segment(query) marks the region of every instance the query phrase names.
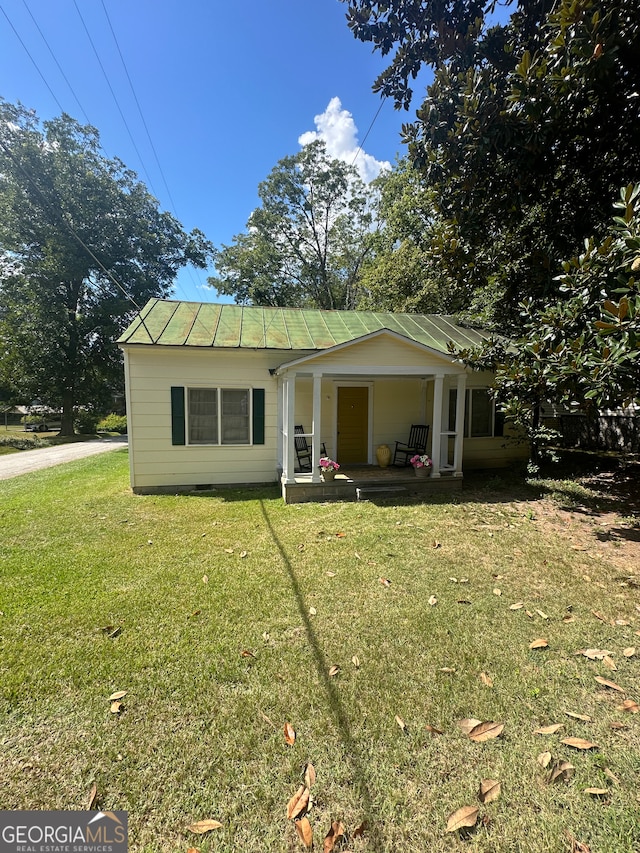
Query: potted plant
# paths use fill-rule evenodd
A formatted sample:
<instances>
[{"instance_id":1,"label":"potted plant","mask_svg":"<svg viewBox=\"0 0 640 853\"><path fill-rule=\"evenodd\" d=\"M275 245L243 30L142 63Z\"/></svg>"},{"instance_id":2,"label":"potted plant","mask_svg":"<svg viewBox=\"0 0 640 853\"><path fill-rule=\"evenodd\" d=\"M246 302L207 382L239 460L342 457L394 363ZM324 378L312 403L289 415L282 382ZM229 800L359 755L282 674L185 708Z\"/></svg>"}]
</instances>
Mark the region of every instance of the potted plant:
<instances>
[{"instance_id":1,"label":"potted plant","mask_svg":"<svg viewBox=\"0 0 640 853\"><path fill-rule=\"evenodd\" d=\"M416 476L421 477L426 477L430 476L431 469L433 465L431 458L425 454L420 455L416 453L410 460L410 464L413 466Z\"/></svg>"},{"instance_id":2,"label":"potted plant","mask_svg":"<svg viewBox=\"0 0 640 853\"><path fill-rule=\"evenodd\" d=\"M340 466L337 462L325 456L320 458L319 463L320 470L324 481L333 481L336 473Z\"/></svg>"}]
</instances>

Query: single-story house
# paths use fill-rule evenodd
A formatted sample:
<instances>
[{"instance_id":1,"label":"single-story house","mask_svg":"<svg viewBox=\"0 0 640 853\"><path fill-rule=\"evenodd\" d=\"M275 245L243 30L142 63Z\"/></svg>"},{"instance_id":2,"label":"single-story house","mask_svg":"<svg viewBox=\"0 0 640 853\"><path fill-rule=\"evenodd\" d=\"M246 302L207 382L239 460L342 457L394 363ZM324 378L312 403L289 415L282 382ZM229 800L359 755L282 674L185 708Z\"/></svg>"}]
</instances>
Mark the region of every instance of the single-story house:
<instances>
[{"instance_id":1,"label":"single-story house","mask_svg":"<svg viewBox=\"0 0 640 853\"><path fill-rule=\"evenodd\" d=\"M483 333L456 325L450 316L252 307L152 299L117 341L124 353L127 403L131 486L136 493L174 491L224 485L281 482L285 500L293 500L286 490L301 482L321 486L318 464L322 448L348 472L349 466L376 465L376 447L407 441L411 424L429 424L428 451L433 460L431 479L461 480L465 468L501 468L527 455L527 448L505 436L504 424L488 392L492 375L470 370L453 357L448 345L468 347L482 342ZM295 427L302 424L314 462L308 474L297 470Z\"/></svg>"}]
</instances>

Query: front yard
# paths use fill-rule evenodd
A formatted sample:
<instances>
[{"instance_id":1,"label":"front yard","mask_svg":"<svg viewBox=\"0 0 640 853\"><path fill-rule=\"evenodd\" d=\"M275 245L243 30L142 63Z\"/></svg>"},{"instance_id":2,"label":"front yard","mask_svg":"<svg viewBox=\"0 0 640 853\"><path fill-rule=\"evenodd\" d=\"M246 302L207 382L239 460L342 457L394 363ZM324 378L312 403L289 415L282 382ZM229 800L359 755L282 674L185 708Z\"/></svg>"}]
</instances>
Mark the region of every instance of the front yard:
<instances>
[{"instance_id":1,"label":"front yard","mask_svg":"<svg viewBox=\"0 0 640 853\"><path fill-rule=\"evenodd\" d=\"M593 514L593 492L547 481L527 488L493 480L467 487L457 500L395 506L368 503L284 506L276 490L200 492L185 496L133 496L129 491L126 452L116 452L3 482L0 501L1 651L0 807L6 809L82 809L127 810L133 851L298 851L310 829L318 851L334 821L328 851L493 851L625 853L640 850L640 714L640 566L634 506L603 497L607 515ZM316 768L306 823L287 817L287 804L305 782L305 764ZM449 817L463 807L471 827L447 830ZM221 824L203 835L188 829L203 819ZM481 780L492 780L493 795L479 796Z\"/></svg>"}]
</instances>

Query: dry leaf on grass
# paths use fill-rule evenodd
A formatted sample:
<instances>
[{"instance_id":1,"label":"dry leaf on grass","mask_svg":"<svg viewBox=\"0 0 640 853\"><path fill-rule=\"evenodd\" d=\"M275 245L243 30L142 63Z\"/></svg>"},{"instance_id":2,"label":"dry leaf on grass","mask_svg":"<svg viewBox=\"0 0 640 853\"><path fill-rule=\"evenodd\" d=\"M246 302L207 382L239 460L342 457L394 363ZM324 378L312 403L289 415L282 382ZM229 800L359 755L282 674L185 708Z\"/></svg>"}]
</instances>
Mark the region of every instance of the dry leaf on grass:
<instances>
[{"instance_id":1,"label":"dry leaf on grass","mask_svg":"<svg viewBox=\"0 0 640 853\"><path fill-rule=\"evenodd\" d=\"M110 712L113 714L119 714L123 710L124 706L121 701L113 701L110 706Z\"/></svg>"},{"instance_id":2,"label":"dry leaf on grass","mask_svg":"<svg viewBox=\"0 0 640 853\"><path fill-rule=\"evenodd\" d=\"M617 706L617 710L634 713L634 714L640 712L640 706L636 701L629 699L625 699L621 705Z\"/></svg>"},{"instance_id":3,"label":"dry leaf on grass","mask_svg":"<svg viewBox=\"0 0 640 853\"><path fill-rule=\"evenodd\" d=\"M310 616L314 616L317 615L317 611L315 607L310 607L309 610L309 614Z\"/></svg>"},{"instance_id":4,"label":"dry leaf on grass","mask_svg":"<svg viewBox=\"0 0 640 853\"><path fill-rule=\"evenodd\" d=\"M443 733L444 732L429 724L426 724L425 728L427 732L428 732L432 735L442 735Z\"/></svg>"},{"instance_id":5,"label":"dry leaf on grass","mask_svg":"<svg viewBox=\"0 0 640 853\"><path fill-rule=\"evenodd\" d=\"M609 624L607 619L601 613L591 610L592 614L599 620L606 624Z\"/></svg>"},{"instance_id":6,"label":"dry leaf on grass","mask_svg":"<svg viewBox=\"0 0 640 853\"><path fill-rule=\"evenodd\" d=\"M352 835L354 838L359 837L363 837L367 829L367 824L365 820L353 831Z\"/></svg>"},{"instance_id":7,"label":"dry leaf on grass","mask_svg":"<svg viewBox=\"0 0 640 853\"><path fill-rule=\"evenodd\" d=\"M313 832L310 824L307 818L303 817L302 819L295 821L296 830L300 839L307 849L311 849L313 845Z\"/></svg>"},{"instance_id":8,"label":"dry leaf on grass","mask_svg":"<svg viewBox=\"0 0 640 853\"><path fill-rule=\"evenodd\" d=\"M595 676L596 682L602 685L611 689L622 693L626 692L622 687L611 681L600 676Z\"/></svg>"},{"instance_id":9,"label":"dry leaf on grass","mask_svg":"<svg viewBox=\"0 0 640 853\"><path fill-rule=\"evenodd\" d=\"M208 819L193 823L188 827L188 831L197 834L203 834L213 830L222 828L223 824L215 820Z\"/></svg>"},{"instance_id":10,"label":"dry leaf on grass","mask_svg":"<svg viewBox=\"0 0 640 853\"><path fill-rule=\"evenodd\" d=\"M382 585L387 587L391 585L391 581L385 577L381 577L380 576L379 581Z\"/></svg>"},{"instance_id":11,"label":"dry leaf on grass","mask_svg":"<svg viewBox=\"0 0 640 853\"><path fill-rule=\"evenodd\" d=\"M333 853L337 841L345 835L344 825L338 821L333 821L330 828L325 837L323 847L323 853Z\"/></svg>"},{"instance_id":12,"label":"dry leaf on grass","mask_svg":"<svg viewBox=\"0 0 640 853\"><path fill-rule=\"evenodd\" d=\"M481 723L473 728L469 733L469 738L475 742L479 743L499 737L504 728L504 724L491 721L487 721Z\"/></svg>"},{"instance_id":13,"label":"dry leaf on grass","mask_svg":"<svg viewBox=\"0 0 640 853\"><path fill-rule=\"evenodd\" d=\"M584 789L583 793L598 797L603 796L609 794L609 789L598 788L592 787Z\"/></svg>"},{"instance_id":14,"label":"dry leaf on grass","mask_svg":"<svg viewBox=\"0 0 640 853\"><path fill-rule=\"evenodd\" d=\"M479 815L479 809L474 806L464 806L450 815L447 821L446 832L454 832L464 828L469 828L475 825Z\"/></svg>"},{"instance_id":15,"label":"dry leaf on grass","mask_svg":"<svg viewBox=\"0 0 640 853\"><path fill-rule=\"evenodd\" d=\"M435 606L438 602L437 596L433 595L428 599L428 604L431 606Z\"/></svg>"},{"instance_id":16,"label":"dry leaf on grass","mask_svg":"<svg viewBox=\"0 0 640 853\"><path fill-rule=\"evenodd\" d=\"M483 684L488 687L493 687L493 681L490 676L485 673L486 672L481 672L479 677Z\"/></svg>"},{"instance_id":17,"label":"dry leaf on grass","mask_svg":"<svg viewBox=\"0 0 640 853\"><path fill-rule=\"evenodd\" d=\"M356 669L357 669L361 666L360 659L355 654L351 659L351 661Z\"/></svg>"},{"instance_id":18,"label":"dry leaf on grass","mask_svg":"<svg viewBox=\"0 0 640 853\"><path fill-rule=\"evenodd\" d=\"M493 589L493 594L497 596L501 596L502 594L501 589L500 589L496 587L496 588Z\"/></svg>"},{"instance_id":19,"label":"dry leaf on grass","mask_svg":"<svg viewBox=\"0 0 640 853\"><path fill-rule=\"evenodd\" d=\"M548 620L549 618L549 616L539 609L536 609L536 613L543 619Z\"/></svg>"},{"instance_id":20,"label":"dry leaf on grass","mask_svg":"<svg viewBox=\"0 0 640 853\"><path fill-rule=\"evenodd\" d=\"M300 786L288 802L287 807L287 819L295 819L303 815L308 809L310 793L309 788L304 786Z\"/></svg>"},{"instance_id":21,"label":"dry leaf on grass","mask_svg":"<svg viewBox=\"0 0 640 853\"><path fill-rule=\"evenodd\" d=\"M466 718L458 722L460 728L464 734L469 735L472 730L483 722L474 718Z\"/></svg>"},{"instance_id":22,"label":"dry leaf on grass","mask_svg":"<svg viewBox=\"0 0 640 853\"><path fill-rule=\"evenodd\" d=\"M514 611L517 610L521 609L524 607L524 603L520 601L511 605L510 605L509 609Z\"/></svg>"},{"instance_id":23,"label":"dry leaf on grass","mask_svg":"<svg viewBox=\"0 0 640 853\"><path fill-rule=\"evenodd\" d=\"M534 734L546 735L550 735L554 734L564 727L563 724L551 724L534 730Z\"/></svg>"},{"instance_id":24,"label":"dry leaf on grass","mask_svg":"<svg viewBox=\"0 0 640 853\"><path fill-rule=\"evenodd\" d=\"M296 740L296 732L290 722L286 722L284 726L284 735L286 743L290 745L294 744Z\"/></svg>"},{"instance_id":25,"label":"dry leaf on grass","mask_svg":"<svg viewBox=\"0 0 640 853\"><path fill-rule=\"evenodd\" d=\"M578 655L582 655L586 657L591 660L602 660L606 656L611 655L611 652L609 650L594 648L588 648L579 650L574 654Z\"/></svg>"},{"instance_id":26,"label":"dry leaf on grass","mask_svg":"<svg viewBox=\"0 0 640 853\"><path fill-rule=\"evenodd\" d=\"M532 641L529 645L529 649L532 650L547 648L549 644L545 638L539 638Z\"/></svg>"},{"instance_id":27,"label":"dry leaf on grass","mask_svg":"<svg viewBox=\"0 0 640 853\"><path fill-rule=\"evenodd\" d=\"M599 749L598 745L590 741L580 738L570 737L561 740L561 743L576 749L582 750Z\"/></svg>"},{"instance_id":28,"label":"dry leaf on grass","mask_svg":"<svg viewBox=\"0 0 640 853\"><path fill-rule=\"evenodd\" d=\"M592 722L592 718L588 715L573 712L565 711L565 714L571 718L587 722Z\"/></svg>"},{"instance_id":29,"label":"dry leaf on grass","mask_svg":"<svg viewBox=\"0 0 640 853\"><path fill-rule=\"evenodd\" d=\"M617 671L616 665L612 658L608 655L605 655L602 660L606 667L612 671Z\"/></svg>"},{"instance_id":30,"label":"dry leaf on grass","mask_svg":"<svg viewBox=\"0 0 640 853\"><path fill-rule=\"evenodd\" d=\"M313 763L306 763L304 775L305 784L308 788L312 787L316 780L316 773Z\"/></svg>"},{"instance_id":31,"label":"dry leaf on grass","mask_svg":"<svg viewBox=\"0 0 640 853\"><path fill-rule=\"evenodd\" d=\"M112 693L107 700L111 702L121 699L125 696L126 696L128 691L124 690L123 690Z\"/></svg>"},{"instance_id":32,"label":"dry leaf on grass","mask_svg":"<svg viewBox=\"0 0 640 853\"><path fill-rule=\"evenodd\" d=\"M619 780L611 770L607 767L605 767L603 771L606 776L617 786L621 785Z\"/></svg>"},{"instance_id":33,"label":"dry leaf on grass","mask_svg":"<svg viewBox=\"0 0 640 853\"><path fill-rule=\"evenodd\" d=\"M571 846L570 849L570 853L591 853L591 849L588 845L581 842L577 839L568 831L566 831L565 834Z\"/></svg>"},{"instance_id":34,"label":"dry leaf on grass","mask_svg":"<svg viewBox=\"0 0 640 853\"><path fill-rule=\"evenodd\" d=\"M407 732L407 729L406 725L404 721L399 715L395 715L395 721L402 731L405 733Z\"/></svg>"},{"instance_id":35,"label":"dry leaf on grass","mask_svg":"<svg viewBox=\"0 0 640 853\"><path fill-rule=\"evenodd\" d=\"M89 792L87 799L87 807L86 805L87 810L91 810L96 802L97 796L97 786L95 782L94 782Z\"/></svg>"},{"instance_id":36,"label":"dry leaf on grass","mask_svg":"<svg viewBox=\"0 0 640 853\"><path fill-rule=\"evenodd\" d=\"M329 677L334 677L339 674L340 670L340 666L334 664L329 668L328 673Z\"/></svg>"},{"instance_id":37,"label":"dry leaf on grass","mask_svg":"<svg viewBox=\"0 0 640 853\"><path fill-rule=\"evenodd\" d=\"M332 578L336 576L336 573L332 571L327 571L326 574L328 577Z\"/></svg>"},{"instance_id":38,"label":"dry leaf on grass","mask_svg":"<svg viewBox=\"0 0 640 853\"><path fill-rule=\"evenodd\" d=\"M629 658L635 655L636 651L636 647L628 647L624 649L622 653L625 657Z\"/></svg>"},{"instance_id":39,"label":"dry leaf on grass","mask_svg":"<svg viewBox=\"0 0 640 853\"><path fill-rule=\"evenodd\" d=\"M551 752L547 751L540 753L537 757L536 761L544 768L548 766L550 762L552 757Z\"/></svg>"},{"instance_id":40,"label":"dry leaf on grass","mask_svg":"<svg viewBox=\"0 0 640 853\"><path fill-rule=\"evenodd\" d=\"M202 579L202 582L208 585L209 579L208 575L205 574Z\"/></svg>"},{"instance_id":41,"label":"dry leaf on grass","mask_svg":"<svg viewBox=\"0 0 640 853\"><path fill-rule=\"evenodd\" d=\"M254 653L253 653L249 650L243 650L241 653L241 657L246 658L251 658L256 659L256 657Z\"/></svg>"},{"instance_id":42,"label":"dry leaf on grass","mask_svg":"<svg viewBox=\"0 0 640 853\"><path fill-rule=\"evenodd\" d=\"M488 779L481 780L478 795L479 800L483 804L487 804L495 800L500 796L501 790L501 784L498 780Z\"/></svg>"},{"instance_id":43,"label":"dry leaf on grass","mask_svg":"<svg viewBox=\"0 0 640 853\"><path fill-rule=\"evenodd\" d=\"M613 730L618 730L627 729L628 727L626 724L618 721L614 721L609 724L609 727Z\"/></svg>"}]
</instances>

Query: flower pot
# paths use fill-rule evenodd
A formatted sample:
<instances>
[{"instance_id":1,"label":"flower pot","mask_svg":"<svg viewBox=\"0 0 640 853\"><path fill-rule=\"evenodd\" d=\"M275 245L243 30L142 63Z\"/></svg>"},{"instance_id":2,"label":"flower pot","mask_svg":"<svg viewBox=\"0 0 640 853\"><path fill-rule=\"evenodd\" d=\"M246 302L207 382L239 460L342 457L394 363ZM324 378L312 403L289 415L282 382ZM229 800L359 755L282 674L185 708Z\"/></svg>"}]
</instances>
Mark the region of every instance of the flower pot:
<instances>
[{"instance_id":1,"label":"flower pot","mask_svg":"<svg viewBox=\"0 0 640 853\"><path fill-rule=\"evenodd\" d=\"M329 482L333 481L336 475L336 470L331 468L322 469L322 477L324 482Z\"/></svg>"},{"instance_id":2,"label":"flower pot","mask_svg":"<svg viewBox=\"0 0 640 853\"><path fill-rule=\"evenodd\" d=\"M423 466L421 467L414 467L415 476L419 478L426 478L430 477L431 471L431 466Z\"/></svg>"},{"instance_id":3,"label":"flower pot","mask_svg":"<svg viewBox=\"0 0 640 853\"><path fill-rule=\"evenodd\" d=\"M391 450L388 445L384 444L378 446L376 450L376 456L379 467L384 468L388 467L390 463L391 459Z\"/></svg>"}]
</instances>

